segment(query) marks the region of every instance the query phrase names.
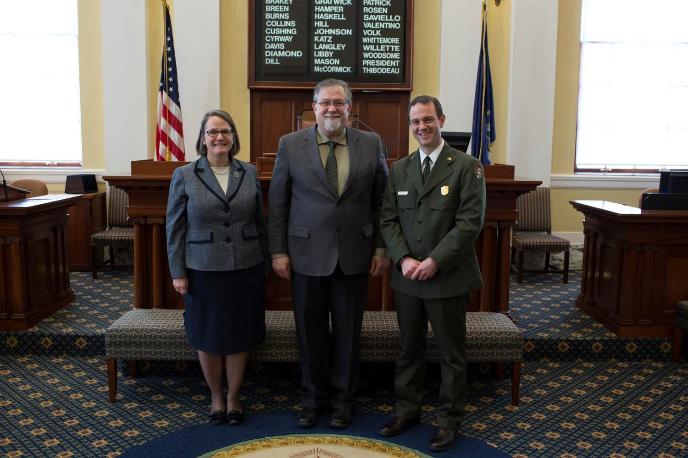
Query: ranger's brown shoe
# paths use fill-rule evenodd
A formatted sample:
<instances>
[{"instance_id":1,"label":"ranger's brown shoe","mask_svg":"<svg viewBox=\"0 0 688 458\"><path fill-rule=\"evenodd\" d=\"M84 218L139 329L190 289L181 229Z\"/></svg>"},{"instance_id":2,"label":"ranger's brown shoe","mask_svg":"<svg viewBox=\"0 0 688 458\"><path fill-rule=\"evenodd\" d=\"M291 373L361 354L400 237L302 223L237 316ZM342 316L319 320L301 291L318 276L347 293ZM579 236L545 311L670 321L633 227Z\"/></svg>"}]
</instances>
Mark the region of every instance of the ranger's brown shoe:
<instances>
[{"instance_id":1,"label":"ranger's brown shoe","mask_svg":"<svg viewBox=\"0 0 688 458\"><path fill-rule=\"evenodd\" d=\"M400 417L395 416L392 420L385 425L379 432L379 434L386 437L390 437L399 435L404 433L407 429L420 423L420 418L416 416L408 418Z\"/></svg>"},{"instance_id":2,"label":"ranger's brown shoe","mask_svg":"<svg viewBox=\"0 0 688 458\"><path fill-rule=\"evenodd\" d=\"M442 451L446 450L451 447L454 443L457 435L455 430L452 430L444 428L439 428L434 436L432 437L430 445L430 450L435 451Z\"/></svg>"}]
</instances>

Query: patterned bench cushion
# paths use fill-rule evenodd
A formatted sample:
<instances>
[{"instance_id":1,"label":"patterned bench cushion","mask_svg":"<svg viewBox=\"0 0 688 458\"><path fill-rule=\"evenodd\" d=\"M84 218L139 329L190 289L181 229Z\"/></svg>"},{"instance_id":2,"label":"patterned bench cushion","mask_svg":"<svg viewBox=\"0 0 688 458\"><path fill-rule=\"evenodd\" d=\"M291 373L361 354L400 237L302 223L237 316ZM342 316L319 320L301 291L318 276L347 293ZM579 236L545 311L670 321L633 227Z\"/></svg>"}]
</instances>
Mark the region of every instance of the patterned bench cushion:
<instances>
[{"instance_id":1,"label":"patterned bench cushion","mask_svg":"<svg viewBox=\"0 0 688 458\"><path fill-rule=\"evenodd\" d=\"M523 334L511 320L505 314L494 312L468 312L466 317L467 329L467 358L469 362L509 362L522 361L523 353Z\"/></svg>"},{"instance_id":2,"label":"patterned bench cushion","mask_svg":"<svg viewBox=\"0 0 688 458\"><path fill-rule=\"evenodd\" d=\"M137 309L127 312L106 330L106 358L162 360L190 360L196 358L196 352L187 345L183 324L183 310ZM523 352L523 335L509 318L501 313L487 312L468 312L467 317L467 357L469 362L506 362L521 361ZM395 312L366 311L364 316L361 343L361 360L375 362L396 360L399 355L399 330ZM251 359L262 361L299 361L293 311L266 311L267 339L251 353ZM428 359L438 361L439 354L430 328L427 351Z\"/></svg>"},{"instance_id":3,"label":"patterned bench cushion","mask_svg":"<svg viewBox=\"0 0 688 458\"><path fill-rule=\"evenodd\" d=\"M183 310L153 309L135 309L127 312L118 319L105 331L106 358L114 358L150 360L191 360L197 358L197 352L188 346L183 321Z\"/></svg>"},{"instance_id":4,"label":"patterned bench cushion","mask_svg":"<svg viewBox=\"0 0 688 458\"><path fill-rule=\"evenodd\" d=\"M677 306L675 314L676 325L688 331L688 300L684 300L686 301L681 301L677 302Z\"/></svg>"}]
</instances>

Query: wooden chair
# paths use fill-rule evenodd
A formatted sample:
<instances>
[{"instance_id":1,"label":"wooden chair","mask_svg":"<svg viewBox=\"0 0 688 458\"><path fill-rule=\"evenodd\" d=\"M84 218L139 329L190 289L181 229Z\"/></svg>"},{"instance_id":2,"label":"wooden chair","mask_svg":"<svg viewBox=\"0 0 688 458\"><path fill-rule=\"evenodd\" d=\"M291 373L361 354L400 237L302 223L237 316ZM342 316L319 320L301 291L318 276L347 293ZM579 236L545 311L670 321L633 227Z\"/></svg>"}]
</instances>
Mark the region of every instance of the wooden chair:
<instances>
[{"instance_id":1,"label":"wooden chair","mask_svg":"<svg viewBox=\"0 0 688 458\"><path fill-rule=\"evenodd\" d=\"M551 212L550 193L548 187L539 187L529 193L519 196L517 200L517 229L512 236L512 259L517 257L517 265L518 283L522 282L524 269L523 264L524 252L545 253L545 261L544 272L549 272L551 267L550 262L550 253L564 252L563 283L568 283L568 279L570 244L568 240L551 234Z\"/></svg>"},{"instance_id":2,"label":"wooden chair","mask_svg":"<svg viewBox=\"0 0 688 458\"><path fill-rule=\"evenodd\" d=\"M25 189L31 192L27 197L35 197L48 194L48 189L46 184L40 180L34 179L21 179L11 182L10 184L15 187Z\"/></svg>"},{"instance_id":3,"label":"wooden chair","mask_svg":"<svg viewBox=\"0 0 688 458\"><path fill-rule=\"evenodd\" d=\"M91 250L93 270L92 271L92 277L96 280L98 268L106 264L115 267L115 257L114 248L122 248L133 247L134 243L134 230L133 225L129 222L127 217L128 195L125 191L114 187L109 187L108 192L107 229L91 235ZM102 247L108 247L109 260L99 265L98 262L98 250Z\"/></svg>"},{"instance_id":4,"label":"wooden chair","mask_svg":"<svg viewBox=\"0 0 688 458\"><path fill-rule=\"evenodd\" d=\"M309 104L308 105L304 103L301 113L296 113L296 130L313 127L316 123L315 114ZM347 121L347 126L350 127L359 128L359 120L358 114L351 113Z\"/></svg>"},{"instance_id":5,"label":"wooden chair","mask_svg":"<svg viewBox=\"0 0 688 458\"><path fill-rule=\"evenodd\" d=\"M301 112L296 114L295 119L295 130L299 130L313 127L316 123L315 114L311 107L310 102L304 102ZM256 158L256 166L259 177L267 179L271 177L275 162L276 156L272 154L268 154ZM358 114L351 114L347 122L347 126L357 128L359 127ZM391 160L387 161L389 167Z\"/></svg>"},{"instance_id":6,"label":"wooden chair","mask_svg":"<svg viewBox=\"0 0 688 458\"><path fill-rule=\"evenodd\" d=\"M311 108L303 108L302 113L296 113L296 130L301 130L301 129L313 127L316 123L315 114Z\"/></svg>"}]
</instances>

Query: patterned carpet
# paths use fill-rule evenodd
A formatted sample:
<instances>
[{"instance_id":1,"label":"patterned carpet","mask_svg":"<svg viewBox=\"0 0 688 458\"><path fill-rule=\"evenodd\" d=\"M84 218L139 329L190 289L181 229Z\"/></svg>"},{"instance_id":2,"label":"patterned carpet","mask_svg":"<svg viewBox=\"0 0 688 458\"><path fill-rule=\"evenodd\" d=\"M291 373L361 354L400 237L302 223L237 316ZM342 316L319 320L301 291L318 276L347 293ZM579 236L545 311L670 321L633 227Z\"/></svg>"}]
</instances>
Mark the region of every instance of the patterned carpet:
<instances>
[{"instance_id":1,"label":"patterned carpet","mask_svg":"<svg viewBox=\"0 0 688 458\"><path fill-rule=\"evenodd\" d=\"M41 321L35 326L27 331L17 332L0 331L0 354L25 355L23 354L52 355L92 356L105 354L104 339L104 332L107 327L126 311L131 309L133 301L133 275L123 271L101 271L98 280L92 280L90 272L74 272L70 274L70 281L76 300L67 307L62 309Z\"/></svg>"},{"instance_id":2,"label":"patterned carpet","mask_svg":"<svg viewBox=\"0 0 688 458\"><path fill-rule=\"evenodd\" d=\"M522 285L512 280L510 308L517 325L524 331L525 339L524 346L525 360L538 360L544 358L560 360L572 360L580 358L585 360L616 359L630 361L641 361L647 359L662 361L671 361L672 340L664 338L622 338L617 336L597 321L576 307L575 302L580 290L580 272L572 272L569 277L569 285L562 285L560 274L545 274L525 273Z\"/></svg>"},{"instance_id":3,"label":"patterned carpet","mask_svg":"<svg viewBox=\"0 0 688 458\"><path fill-rule=\"evenodd\" d=\"M508 381L497 382L489 378L470 377L467 413L462 434L484 441L513 456L686 456L688 452L688 366L659 362L570 362L538 361L525 364L521 405L518 409L510 406ZM205 422L209 402L207 389L198 377L143 377L120 384L120 401L108 404L103 358L30 356L0 357L0 453L5 456L114 456L134 446L182 427ZM247 374L243 403L248 413L276 411L294 411L298 403L296 366L276 364L263 365L253 364ZM360 413L386 415L392 412L391 370L367 367L364 371L363 383L357 402ZM437 376L435 372L426 392L423 422L432 423L437 390Z\"/></svg>"},{"instance_id":4,"label":"patterned carpet","mask_svg":"<svg viewBox=\"0 0 688 458\"><path fill-rule=\"evenodd\" d=\"M518 284L513 274L510 286L510 309L517 324L524 332L525 337L524 348L526 360L537 360L547 358L558 360L570 360L580 359L591 360L610 359L630 361L642 361L648 359L663 361L670 361L672 346L671 340L662 338L620 338L608 330L600 323L576 307L575 302L580 292L582 259L582 246L572 246L570 256L570 267L569 284L563 285L561 273L525 273L523 283ZM543 269L544 264L544 254L526 253L524 265L527 270ZM563 252L552 255L551 264L560 270L563 266Z\"/></svg>"},{"instance_id":5,"label":"patterned carpet","mask_svg":"<svg viewBox=\"0 0 688 458\"><path fill-rule=\"evenodd\" d=\"M562 285L560 274L527 274L522 285L512 281L512 313L526 336L526 362L523 369L521 407L510 407L509 380L497 381L477 368L470 368L467 414L461 433L488 443L513 456L688 456L688 365L668 363L671 345L664 339L619 339L573 306L580 282L579 274L573 271L569 285ZM71 278L77 301L27 332L0 332L0 456L116 456L134 446L186 426L205 423L209 400L196 363L148 364L148 375L133 380L120 376L118 403L107 403L103 330L132 304L132 276L121 272L105 272L94 282L88 273L73 273ZM298 404L298 368L291 364L251 364L248 372L242 400L248 413L286 411L294 412ZM357 404L360 413L388 415L393 411L392 365L364 365ZM430 365L422 422L432 424L439 380L439 367Z\"/></svg>"}]
</instances>

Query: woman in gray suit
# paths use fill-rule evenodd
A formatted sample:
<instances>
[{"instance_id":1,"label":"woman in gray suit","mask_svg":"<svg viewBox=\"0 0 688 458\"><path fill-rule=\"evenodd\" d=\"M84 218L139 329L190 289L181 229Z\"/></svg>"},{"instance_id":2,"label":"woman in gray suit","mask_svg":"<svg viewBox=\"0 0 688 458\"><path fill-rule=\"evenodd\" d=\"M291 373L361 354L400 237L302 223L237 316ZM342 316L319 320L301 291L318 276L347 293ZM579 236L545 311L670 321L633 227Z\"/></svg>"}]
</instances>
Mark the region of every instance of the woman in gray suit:
<instances>
[{"instance_id":1,"label":"woman in gray suit","mask_svg":"<svg viewBox=\"0 0 688 458\"><path fill-rule=\"evenodd\" d=\"M189 345L198 350L198 357L211 394L210 421L215 424L229 423L237 426L243 419L243 411L238 397L246 366L248 352L265 336L264 288L267 253L267 240L260 185L254 165L236 159L240 144L234 121L226 111L216 110L205 113L196 144L199 159L175 170L170 186L166 224L168 260L174 288L183 296L185 305L184 322ZM225 399L222 389L223 372L227 379L228 392Z\"/></svg>"}]
</instances>

